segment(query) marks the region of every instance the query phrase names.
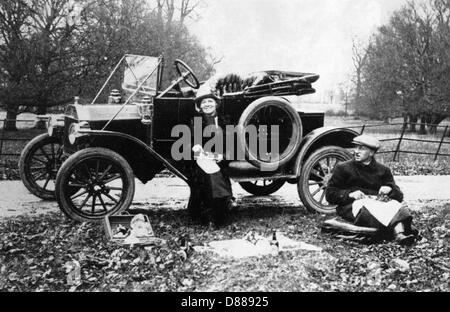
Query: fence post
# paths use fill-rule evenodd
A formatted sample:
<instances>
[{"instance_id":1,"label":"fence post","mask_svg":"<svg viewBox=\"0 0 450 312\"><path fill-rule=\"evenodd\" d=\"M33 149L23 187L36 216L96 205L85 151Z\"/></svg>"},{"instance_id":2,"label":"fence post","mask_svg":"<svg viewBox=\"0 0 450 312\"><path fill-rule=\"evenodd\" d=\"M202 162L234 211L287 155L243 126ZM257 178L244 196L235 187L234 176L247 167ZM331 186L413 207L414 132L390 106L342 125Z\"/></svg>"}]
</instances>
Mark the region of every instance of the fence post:
<instances>
[{"instance_id":1,"label":"fence post","mask_svg":"<svg viewBox=\"0 0 450 312\"><path fill-rule=\"evenodd\" d=\"M3 144L5 132L6 124L6 119L3 119L2 133L0 139L0 155L2 155Z\"/></svg>"},{"instance_id":2,"label":"fence post","mask_svg":"<svg viewBox=\"0 0 450 312\"><path fill-rule=\"evenodd\" d=\"M444 130L444 132L442 136L441 140L436 153L434 159L434 161L436 161L439 154L439 152L443 143L444 139L448 129L448 125L447 125Z\"/></svg>"},{"instance_id":3,"label":"fence post","mask_svg":"<svg viewBox=\"0 0 450 312\"><path fill-rule=\"evenodd\" d=\"M401 136L400 136L398 144L394 154L393 161L397 160L396 159L396 157L398 161L397 155L398 156L402 140L407 126L407 122L404 122L403 125Z\"/></svg>"}]
</instances>

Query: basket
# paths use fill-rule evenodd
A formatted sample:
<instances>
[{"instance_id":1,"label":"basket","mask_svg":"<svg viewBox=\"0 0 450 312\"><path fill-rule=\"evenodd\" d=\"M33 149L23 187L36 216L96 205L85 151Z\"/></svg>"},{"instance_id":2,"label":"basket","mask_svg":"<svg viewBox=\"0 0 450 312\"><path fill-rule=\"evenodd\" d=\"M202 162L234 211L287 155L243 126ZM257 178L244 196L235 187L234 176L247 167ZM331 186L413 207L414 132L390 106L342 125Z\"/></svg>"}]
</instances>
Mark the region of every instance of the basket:
<instances>
[{"instance_id":1,"label":"basket","mask_svg":"<svg viewBox=\"0 0 450 312\"><path fill-rule=\"evenodd\" d=\"M154 233L147 215L143 215L146 223L148 223L149 229L147 235L143 236L133 237L133 241L130 242L128 238L132 234L132 230L130 224L131 220L136 216L134 215L113 215L109 216L106 216L103 221L106 234L107 238L111 241L121 244L126 245L159 245L165 241L154 236ZM127 229L130 234L128 235L119 235L121 227L123 229Z\"/></svg>"}]
</instances>

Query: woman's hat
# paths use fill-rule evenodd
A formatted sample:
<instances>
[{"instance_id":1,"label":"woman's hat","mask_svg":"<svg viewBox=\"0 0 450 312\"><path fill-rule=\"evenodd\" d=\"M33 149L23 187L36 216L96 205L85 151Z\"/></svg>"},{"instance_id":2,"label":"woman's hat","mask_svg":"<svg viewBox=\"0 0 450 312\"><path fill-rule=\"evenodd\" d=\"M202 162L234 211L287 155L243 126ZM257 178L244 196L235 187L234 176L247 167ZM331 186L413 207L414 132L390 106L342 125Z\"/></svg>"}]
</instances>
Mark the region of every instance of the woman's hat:
<instances>
[{"instance_id":1,"label":"woman's hat","mask_svg":"<svg viewBox=\"0 0 450 312\"><path fill-rule=\"evenodd\" d=\"M195 108L198 112L202 111L200 109L200 104L203 99L210 98L214 99L216 101L217 105L220 105L221 100L217 90L213 89L208 83L203 83L200 87L197 92L195 100L194 99L195 104Z\"/></svg>"},{"instance_id":2,"label":"woman's hat","mask_svg":"<svg viewBox=\"0 0 450 312\"><path fill-rule=\"evenodd\" d=\"M361 135L356 137L355 137L351 143L358 145L366 146L376 151L381 147L381 144L379 140L371 136L365 135Z\"/></svg>"}]
</instances>

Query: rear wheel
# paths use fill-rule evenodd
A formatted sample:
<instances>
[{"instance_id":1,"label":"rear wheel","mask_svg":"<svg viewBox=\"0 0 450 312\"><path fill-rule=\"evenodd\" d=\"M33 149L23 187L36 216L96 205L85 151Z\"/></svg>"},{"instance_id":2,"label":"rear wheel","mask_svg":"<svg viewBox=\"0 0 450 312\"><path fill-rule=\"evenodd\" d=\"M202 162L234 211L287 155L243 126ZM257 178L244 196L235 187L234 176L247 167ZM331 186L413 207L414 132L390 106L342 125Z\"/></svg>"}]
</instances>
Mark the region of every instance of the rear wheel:
<instances>
[{"instance_id":1,"label":"rear wheel","mask_svg":"<svg viewBox=\"0 0 450 312\"><path fill-rule=\"evenodd\" d=\"M120 155L108 149L102 148L88 148L77 152L68 158L61 167L56 179L56 197L60 208L66 215L75 220L82 221L95 221L103 219L106 215L119 214L127 209L131 204L134 196L135 188L134 174L128 162ZM74 188L80 188L75 194L71 190Z\"/></svg>"},{"instance_id":2,"label":"rear wheel","mask_svg":"<svg viewBox=\"0 0 450 312\"><path fill-rule=\"evenodd\" d=\"M283 180L254 180L256 181L248 182L241 182L239 183L242 188L249 193L255 195L260 196L264 196L269 195L277 191L284 185L285 181Z\"/></svg>"},{"instance_id":3,"label":"rear wheel","mask_svg":"<svg viewBox=\"0 0 450 312\"><path fill-rule=\"evenodd\" d=\"M19 162L19 170L22 182L29 191L34 195L42 199L51 200L55 199L55 181L57 173L62 163L62 142L57 138L51 137L46 133L38 136L33 139L26 145L21 154Z\"/></svg>"},{"instance_id":4,"label":"rear wheel","mask_svg":"<svg viewBox=\"0 0 450 312\"><path fill-rule=\"evenodd\" d=\"M312 212L317 212L327 214L335 213L336 205L331 205L326 201L325 192L334 169L338 163L352 159L352 154L344 148L336 146L327 146L317 150L310 155L303 165L297 185L298 192L301 200L308 210Z\"/></svg>"}]
</instances>

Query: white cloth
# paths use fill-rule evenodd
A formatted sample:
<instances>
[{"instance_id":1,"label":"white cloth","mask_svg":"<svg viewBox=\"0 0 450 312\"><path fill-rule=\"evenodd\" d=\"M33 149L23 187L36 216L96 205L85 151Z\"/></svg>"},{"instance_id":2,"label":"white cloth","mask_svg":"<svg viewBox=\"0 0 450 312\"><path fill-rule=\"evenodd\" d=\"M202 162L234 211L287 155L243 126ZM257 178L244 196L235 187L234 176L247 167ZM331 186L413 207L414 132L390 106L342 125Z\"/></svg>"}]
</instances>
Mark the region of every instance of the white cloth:
<instances>
[{"instance_id":1,"label":"white cloth","mask_svg":"<svg viewBox=\"0 0 450 312\"><path fill-rule=\"evenodd\" d=\"M196 161L198 165L204 172L208 174L212 174L216 173L220 171L220 167L217 165L216 161L208 157L203 154L200 154Z\"/></svg>"},{"instance_id":2,"label":"white cloth","mask_svg":"<svg viewBox=\"0 0 450 312\"><path fill-rule=\"evenodd\" d=\"M271 237L264 237L259 235L255 235L255 242L252 242L245 238L241 239L234 239L218 241L213 241L208 243L207 246L194 246L194 250L198 252L205 252L212 251L223 257L243 258L248 257L259 257L271 254L273 254L273 248L270 244ZM278 251L282 252L289 251L303 250L321 252L322 248L306 243L298 241L295 241L286 236L281 233L277 233L277 240L279 244Z\"/></svg>"},{"instance_id":3,"label":"white cloth","mask_svg":"<svg viewBox=\"0 0 450 312\"><path fill-rule=\"evenodd\" d=\"M198 165L204 172L208 174L212 174L216 173L220 171L220 167L218 166L216 161L217 161L211 153L205 153L203 149L200 145L196 144L192 149L194 153L198 154L198 156L194 156Z\"/></svg>"},{"instance_id":4,"label":"white cloth","mask_svg":"<svg viewBox=\"0 0 450 312\"><path fill-rule=\"evenodd\" d=\"M385 226L388 226L392 219L398 212L402 205L400 202L393 200L387 202L383 202L372 198L364 198L359 200L355 200L352 205L352 212L355 219L360 210L364 207L370 212L372 216L376 218L379 222Z\"/></svg>"}]
</instances>

